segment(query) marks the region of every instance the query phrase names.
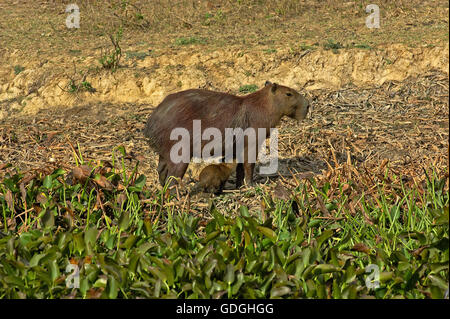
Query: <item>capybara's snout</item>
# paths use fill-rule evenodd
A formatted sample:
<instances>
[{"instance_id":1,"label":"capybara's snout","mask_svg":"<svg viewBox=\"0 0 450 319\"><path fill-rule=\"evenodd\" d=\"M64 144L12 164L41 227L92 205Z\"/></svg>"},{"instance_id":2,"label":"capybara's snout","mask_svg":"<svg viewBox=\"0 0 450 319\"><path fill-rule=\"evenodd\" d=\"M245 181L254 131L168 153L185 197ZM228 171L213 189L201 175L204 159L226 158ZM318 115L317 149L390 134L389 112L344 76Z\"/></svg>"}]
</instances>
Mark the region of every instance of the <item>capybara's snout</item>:
<instances>
[{"instance_id":1,"label":"capybara's snout","mask_svg":"<svg viewBox=\"0 0 450 319\"><path fill-rule=\"evenodd\" d=\"M302 95L300 93L295 108L295 112L291 115L293 115L292 118L297 120L298 121L305 119L309 111L310 107L310 101Z\"/></svg>"}]
</instances>

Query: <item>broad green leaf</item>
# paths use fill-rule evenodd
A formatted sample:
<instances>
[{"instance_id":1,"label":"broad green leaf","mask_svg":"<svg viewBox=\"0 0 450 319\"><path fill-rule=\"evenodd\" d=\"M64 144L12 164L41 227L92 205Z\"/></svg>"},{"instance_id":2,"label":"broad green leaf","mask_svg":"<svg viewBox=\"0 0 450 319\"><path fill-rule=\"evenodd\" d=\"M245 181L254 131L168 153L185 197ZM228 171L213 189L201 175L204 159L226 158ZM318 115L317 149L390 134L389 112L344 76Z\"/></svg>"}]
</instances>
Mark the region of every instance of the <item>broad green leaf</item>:
<instances>
[{"instance_id":1,"label":"broad green leaf","mask_svg":"<svg viewBox=\"0 0 450 319\"><path fill-rule=\"evenodd\" d=\"M56 260L54 259L52 260L50 260L48 266L49 264L50 272L50 277L53 283L60 275L59 268Z\"/></svg>"},{"instance_id":2,"label":"broad green leaf","mask_svg":"<svg viewBox=\"0 0 450 319\"><path fill-rule=\"evenodd\" d=\"M443 299L443 297L444 297L441 289L437 286L432 285L430 288L430 292L433 299Z\"/></svg>"},{"instance_id":3,"label":"broad green leaf","mask_svg":"<svg viewBox=\"0 0 450 319\"><path fill-rule=\"evenodd\" d=\"M52 172L51 176L54 180L55 179L60 176L62 176L67 173L66 172L65 170L61 168L58 168Z\"/></svg>"},{"instance_id":4,"label":"broad green leaf","mask_svg":"<svg viewBox=\"0 0 450 319\"><path fill-rule=\"evenodd\" d=\"M232 264L228 264L226 268L226 270L224 280L228 285L230 285L234 282L235 278L235 274L234 265Z\"/></svg>"},{"instance_id":5,"label":"broad green leaf","mask_svg":"<svg viewBox=\"0 0 450 319\"><path fill-rule=\"evenodd\" d=\"M249 213L248 208L247 206L241 205L240 208L240 212L241 216L246 217L250 217Z\"/></svg>"},{"instance_id":6,"label":"broad green leaf","mask_svg":"<svg viewBox=\"0 0 450 319\"><path fill-rule=\"evenodd\" d=\"M249 234L245 229L243 232L244 236L244 240L245 246L246 248L250 246L252 248L253 248L251 239Z\"/></svg>"},{"instance_id":7,"label":"broad green leaf","mask_svg":"<svg viewBox=\"0 0 450 319\"><path fill-rule=\"evenodd\" d=\"M350 264L345 271L344 276L344 282L348 284L349 283L355 280L356 276L355 266L352 264Z\"/></svg>"},{"instance_id":8,"label":"broad green leaf","mask_svg":"<svg viewBox=\"0 0 450 319\"><path fill-rule=\"evenodd\" d=\"M140 259L141 255L139 253L135 253L131 255L130 260L128 266L128 271L132 274L134 275L136 272L137 267L139 259Z\"/></svg>"},{"instance_id":9,"label":"broad green leaf","mask_svg":"<svg viewBox=\"0 0 450 319\"><path fill-rule=\"evenodd\" d=\"M275 298L283 296L288 294L291 292L291 288L290 288L286 286L282 286L280 287L272 288L271 292L270 293L270 298Z\"/></svg>"},{"instance_id":10,"label":"broad green leaf","mask_svg":"<svg viewBox=\"0 0 450 319\"><path fill-rule=\"evenodd\" d=\"M311 219L309 223L308 222L308 227L314 227L320 224L321 222L322 224L322 220L320 219Z\"/></svg>"},{"instance_id":11,"label":"broad green leaf","mask_svg":"<svg viewBox=\"0 0 450 319\"><path fill-rule=\"evenodd\" d=\"M145 186L146 180L146 176L142 174L136 180L134 184L134 186L137 190L138 191L142 191L143 187Z\"/></svg>"},{"instance_id":12,"label":"broad green leaf","mask_svg":"<svg viewBox=\"0 0 450 319\"><path fill-rule=\"evenodd\" d=\"M282 249L281 248L277 246L276 249L276 254L282 265L286 262L286 258L284 253Z\"/></svg>"},{"instance_id":13,"label":"broad green leaf","mask_svg":"<svg viewBox=\"0 0 450 319\"><path fill-rule=\"evenodd\" d=\"M144 229L143 227L144 231L144 232L146 236L150 236L151 235L153 231L153 227L152 223L150 219L146 219L143 221Z\"/></svg>"},{"instance_id":14,"label":"broad green leaf","mask_svg":"<svg viewBox=\"0 0 450 319\"><path fill-rule=\"evenodd\" d=\"M48 189L50 189L52 186L52 177L51 175L47 175L46 177L45 175L43 182L43 186Z\"/></svg>"},{"instance_id":15,"label":"broad green leaf","mask_svg":"<svg viewBox=\"0 0 450 319\"><path fill-rule=\"evenodd\" d=\"M116 299L118 294L119 289L119 285L118 281L113 277L115 276L108 276L108 295L109 299Z\"/></svg>"},{"instance_id":16,"label":"broad green leaf","mask_svg":"<svg viewBox=\"0 0 450 319\"><path fill-rule=\"evenodd\" d=\"M212 232L210 234L209 233L205 239L205 243L207 243L213 240L222 233L220 232L222 231L219 230Z\"/></svg>"},{"instance_id":17,"label":"broad green leaf","mask_svg":"<svg viewBox=\"0 0 450 319\"><path fill-rule=\"evenodd\" d=\"M17 276L5 276L4 279L5 283L9 284L10 285L15 285L19 287L24 287L24 283L23 283L22 279Z\"/></svg>"},{"instance_id":18,"label":"broad green leaf","mask_svg":"<svg viewBox=\"0 0 450 319\"><path fill-rule=\"evenodd\" d=\"M152 242L147 242L140 245L136 248L139 254L145 254L148 250L157 246L157 244Z\"/></svg>"},{"instance_id":19,"label":"broad green leaf","mask_svg":"<svg viewBox=\"0 0 450 319\"><path fill-rule=\"evenodd\" d=\"M325 274L325 273L340 272L341 270L340 268L335 266L331 264L320 264L316 266L315 266L312 272L313 272L314 275Z\"/></svg>"},{"instance_id":20,"label":"broad green leaf","mask_svg":"<svg viewBox=\"0 0 450 319\"><path fill-rule=\"evenodd\" d=\"M214 269L217 265L218 263L217 259L213 258L209 259L205 266L203 270L206 275L206 276L210 276Z\"/></svg>"},{"instance_id":21,"label":"broad green leaf","mask_svg":"<svg viewBox=\"0 0 450 319\"><path fill-rule=\"evenodd\" d=\"M55 218L53 210L47 209L42 211L44 211L43 217L42 215L41 219L45 228L50 228L54 226L55 224Z\"/></svg>"},{"instance_id":22,"label":"broad green leaf","mask_svg":"<svg viewBox=\"0 0 450 319\"><path fill-rule=\"evenodd\" d=\"M382 283L393 279L394 275L394 273L392 272L381 272L380 275L380 282L382 282Z\"/></svg>"},{"instance_id":23,"label":"broad green leaf","mask_svg":"<svg viewBox=\"0 0 450 319\"><path fill-rule=\"evenodd\" d=\"M441 289L446 290L449 288L448 283L438 275L436 274L431 274L427 276L433 283L435 285Z\"/></svg>"},{"instance_id":24,"label":"broad green leaf","mask_svg":"<svg viewBox=\"0 0 450 319\"><path fill-rule=\"evenodd\" d=\"M75 251L76 251L80 254L84 251L85 247L85 242L83 237L83 233L78 233L73 235L74 243L74 247Z\"/></svg>"},{"instance_id":25,"label":"broad green leaf","mask_svg":"<svg viewBox=\"0 0 450 319\"><path fill-rule=\"evenodd\" d=\"M296 259L301 257L303 254L304 253L300 250L291 255L287 258L286 263L288 265L292 262L296 260Z\"/></svg>"},{"instance_id":26,"label":"broad green leaf","mask_svg":"<svg viewBox=\"0 0 450 319\"><path fill-rule=\"evenodd\" d=\"M118 224L120 231L125 231L129 227L130 219L130 212L128 211L123 211L119 219L119 223Z\"/></svg>"},{"instance_id":27,"label":"broad green leaf","mask_svg":"<svg viewBox=\"0 0 450 319\"><path fill-rule=\"evenodd\" d=\"M138 240L138 236L132 234L128 236L123 245L120 246L123 248L128 249L132 248L137 241Z\"/></svg>"},{"instance_id":28,"label":"broad green leaf","mask_svg":"<svg viewBox=\"0 0 450 319\"><path fill-rule=\"evenodd\" d=\"M197 253L196 258L197 260L200 264L203 263L203 259L207 256L207 254L213 250L213 247L211 246L205 246Z\"/></svg>"},{"instance_id":29,"label":"broad green leaf","mask_svg":"<svg viewBox=\"0 0 450 319\"><path fill-rule=\"evenodd\" d=\"M98 233L97 227L93 226L87 229L84 234L84 238L85 244L86 246L90 246L91 248L95 246L96 240Z\"/></svg>"},{"instance_id":30,"label":"broad green leaf","mask_svg":"<svg viewBox=\"0 0 450 319\"><path fill-rule=\"evenodd\" d=\"M149 267L149 271L157 278L158 278L163 281L166 281L167 279L167 277L165 273L156 267Z\"/></svg>"},{"instance_id":31,"label":"broad green leaf","mask_svg":"<svg viewBox=\"0 0 450 319\"><path fill-rule=\"evenodd\" d=\"M46 257L46 253L41 253L43 254L35 254L31 259L29 263L29 267L33 267L37 266L41 258L42 259L45 255Z\"/></svg>"},{"instance_id":32,"label":"broad green leaf","mask_svg":"<svg viewBox=\"0 0 450 319\"><path fill-rule=\"evenodd\" d=\"M265 227L261 226L257 226L258 231L262 233L262 234L270 239L271 239L272 242L275 242L277 238L276 234L272 229Z\"/></svg>"},{"instance_id":33,"label":"broad green leaf","mask_svg":"<svg viewBox=\"0 0 450 319\"><path fill-rule=\"evenodd\" d=\"M343 299L356 299L357 295L357 290L355 285L349 285L342 291L341 295Z\"/></svg>"},{"instance_id":34,"label":"broad green leaf","mask_svg":"<svg viewBox=\"0 0 450 319\"><path fill-rule=\"evenodd\" d=\"M115 234L111 234L108 238L105 244L105 246L109 249L113 249L115 245L116 236Z\"/></svg>"},{"instance_id":35,"label":"broad green leaf","mask_svg":"<svg viewBox=\"0 0 450 319\"><path fill-rule=\"evenodd\" d=\"M433 263L429 264L429 268L431 269L431 274L437 274L442 271L447 269L448 271L449 267L448 261L441 263Z\"/></svg>"},{"instance_id":36,"label":"broad green leaf","mask_svg":"<svg viewBox=\"0 0 450 319\"><path fill-rule=\"evenodd\" d=\"M232 295L236 295L239 291L240 287L244 284L244 273L240 271L237 274L237 279L232 288Z\"/></svg>"},{"instance_id":37,"label":"broad green leaf","mask_svg":"<svg viewBox=\"0 0 450 319\"><path fill-rule=\"evenodd\" d=\"M330 230L325 230L317 239L317 246L320 247L324 241L325 242L328 239L333 235L334 231L329 229Z\"/></svg>"},{"instance_id":38,"label":"broad green leaf","mask_svg":"<svg viewBox=\"0 0 450 319\"><path fill-rule=\"evenodd\" d=\"M93 287L98 288L105 288L107 285L107 277L105 276L101 276L101 277L97 279L93 285Z\"/></svg>"}]
</instances>

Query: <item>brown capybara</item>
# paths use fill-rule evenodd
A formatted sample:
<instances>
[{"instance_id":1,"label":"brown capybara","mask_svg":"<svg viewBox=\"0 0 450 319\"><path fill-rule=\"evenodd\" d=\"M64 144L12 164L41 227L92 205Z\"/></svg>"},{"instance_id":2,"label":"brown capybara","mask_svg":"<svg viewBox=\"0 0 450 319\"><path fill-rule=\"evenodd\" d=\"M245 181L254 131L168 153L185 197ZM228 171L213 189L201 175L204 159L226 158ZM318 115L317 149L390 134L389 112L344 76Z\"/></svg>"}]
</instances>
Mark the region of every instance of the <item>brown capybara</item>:
<instances>
[{"instance_id":1,"label":"brown capybara","mask_svg":"<svg viewBox=\"0 0 450 319\"><path fill-rule=\"evenodd\" d=\"M237 163L220 163L218 164L211 164L202 169L199 175L199 180L197 184L194 189L194 193L199 190L206 192L219 194L221 193L226 182L236 167Z\"/></svg>"},{"instance_id":2,"label":"brown capybara","mask_svg":"<svg viewBox=\"0 0 450 319\"><path fill-rule=\"evenodd\" d=\"M240 128L244 130L251 127L257 130L261 128L266 129L266 138L270 137L270 129L276 127L284 115L300 121L306 117L309 107L309 101L295 90L291 88L267 81L263 88L253 93L243 96L237 96L225 93L199 89L192 89L168 95L157 107L149 117L144 130L144 135L148 138L150 146L159 154L158 172L160 184L164 185L169 177L182 178L193 156L193 149L202 149L211 141L202 139L205 128L216 128L224 137L226 128ZM181 128L189 133L188 147L190 151L184 160L177 162L172 161L171 156L172 147L180 141L176 139L171 139L171 135L175 128ZM253 184L253 172L255 164L250 162L245 155L236 168L236 186L240 187L245 179L246 184ZM201 120L201 138L193 138L194 120ZM248 145L248 140L245 136L244 149L246 155L248 148L260 145ZM225 145L225 137L220 142L223 151L231 145ZM236 138L230 147L236 148Z\"/></svg>"}]
</instances>

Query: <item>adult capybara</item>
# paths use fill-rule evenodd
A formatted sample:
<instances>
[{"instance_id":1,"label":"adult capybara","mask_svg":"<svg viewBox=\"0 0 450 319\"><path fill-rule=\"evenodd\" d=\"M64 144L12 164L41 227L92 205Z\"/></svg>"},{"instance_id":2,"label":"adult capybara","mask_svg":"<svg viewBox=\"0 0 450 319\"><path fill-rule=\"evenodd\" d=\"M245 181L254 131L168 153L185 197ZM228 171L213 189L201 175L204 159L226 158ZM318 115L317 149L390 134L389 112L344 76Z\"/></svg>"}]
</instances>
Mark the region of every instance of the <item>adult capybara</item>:
<instances>
[{"instance_id":1,"label":"adult capybara","mask_svg":"<svg viewBox=\"0 0 450 319\"><path fill-rule=\"evenodd\" d=\"M236 167L237 163L221 163L217 164L211 164L207 166L200 172L199 177L199 181L197 185L196 184L196 189L200 189L206 192L215 193L221 193L226 182Z\"/></svg>"},{"instance_id":2,"label":"adult capybara","mask_svg":"<svg viewBox=\"0 0 450 319\"><path fill-rule=\"evenodd\" d=\"M270 137L270 128L275 128L284 115L300 121L306 117L309 107L309 101L295 90L291 88L267 81L263 88L253 93L243 96L237 96L225 93L199 89L192 89L168 95L157 107L149 117L143 134L148 138L150 146L159 154L158 170L160 183L164 185L169 177L182 178L193 156L193 149L202 149L211 141L203 139L203 134L206 128L216 128L224 137L226 128L240 128L244 130L251 127L257 130L261 128L266 129L266 138ZM171 134L177 128L190 133L187 147L191 149L186 159L177 163L171 160L171 148L180 141L171 138ZM253 181L253 172L255 163L250 161L245 155L236 168L236 186L240 187L244 181L251 185ZM201 139L193 137L194 120L201 120ZM246 155L249 147L257 147L260 145L248 145L248 140L245 136L244 149ZM231 145L225 145L225 139L221 139L220 143L223 151ZM236 140L234 138L232 147L236 148Z\"/></svg>"}]
</instances>

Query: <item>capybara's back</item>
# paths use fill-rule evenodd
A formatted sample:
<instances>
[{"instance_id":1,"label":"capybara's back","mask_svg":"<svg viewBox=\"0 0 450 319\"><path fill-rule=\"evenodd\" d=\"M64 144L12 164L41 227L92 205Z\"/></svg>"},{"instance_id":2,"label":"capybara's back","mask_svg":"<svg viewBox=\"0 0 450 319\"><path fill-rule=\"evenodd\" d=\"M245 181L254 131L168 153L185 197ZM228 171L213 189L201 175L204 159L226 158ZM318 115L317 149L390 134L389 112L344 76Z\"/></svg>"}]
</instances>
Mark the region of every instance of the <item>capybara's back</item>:
<instances>
[{"instance_id":1,"label":"capybara's back","mask_svg":"<svg viewBox=\"0 0 450 319\"><path fill-rule=\"evenodd\" d=\"M239 97L224 93L198 89L192 89L168 95L163 101L162 101L149 117L144 130L144 134L149 140L151 147L155 149L159 154L166 153L166 150L177 141L170 141L170 135L173 129L178 128L184 128L192 133L193 119L201 120L201 127L216 127L220 128L230 127L231 122L235 120L235 116L239 108L241 101Z\"/></svg>"}]
</instances>

